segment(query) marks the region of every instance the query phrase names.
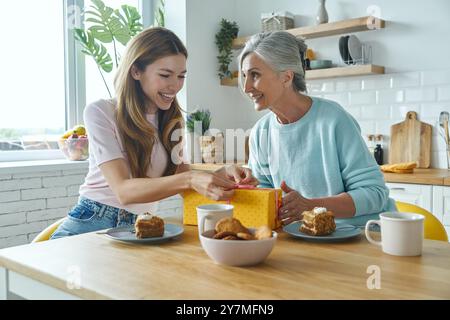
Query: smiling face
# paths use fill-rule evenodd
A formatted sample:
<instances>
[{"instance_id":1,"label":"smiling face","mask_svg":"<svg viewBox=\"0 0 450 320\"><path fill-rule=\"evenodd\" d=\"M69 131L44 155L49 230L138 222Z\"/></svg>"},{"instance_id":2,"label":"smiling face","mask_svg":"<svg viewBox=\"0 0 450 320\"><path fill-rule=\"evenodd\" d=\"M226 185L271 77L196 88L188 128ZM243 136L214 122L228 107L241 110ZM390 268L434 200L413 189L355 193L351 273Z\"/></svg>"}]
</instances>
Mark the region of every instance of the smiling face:
<instances>
[{"instance_id":1,"label":"smiling face","mask_svg":"<svg viewBox=\"0 0 450 320\"><path fill-rule=\"evenodd\" d=\"M159 109L164 110L168 110L171 106L177 94L183 87L186 75L186 57L182 54L177 54L164 57L157 60L151 64L146 66L145 70L141 71L137 67L133 66L131 72L134 79L139 81L148 101L148 113L154 113Z\"/></svg>"},{"instance_id":2,"label":"smiling face","mask_svg":"<svg viewBox=\"0 0 450 320\"><path fill-rule=\"evenodd\" d=\"M284 73L279 73L275 71L256 53L249 53L244 59L242 63L242 73L245 93L252 99L255 105L255 110L260 111L266 109L277 104L282 97L286 86L286 78Z\"/></svg>"}]
</instances>

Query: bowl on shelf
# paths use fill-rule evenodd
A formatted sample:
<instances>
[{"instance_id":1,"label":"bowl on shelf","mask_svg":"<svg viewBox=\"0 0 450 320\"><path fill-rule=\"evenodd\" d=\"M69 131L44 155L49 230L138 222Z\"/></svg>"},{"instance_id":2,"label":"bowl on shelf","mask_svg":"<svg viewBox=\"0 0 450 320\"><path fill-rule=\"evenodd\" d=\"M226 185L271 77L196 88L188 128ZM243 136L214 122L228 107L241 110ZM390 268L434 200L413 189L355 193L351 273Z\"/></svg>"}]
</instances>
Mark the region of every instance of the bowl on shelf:
<instances>
[{"instance_id":1,"label":"bowl on shelf","mask_svg":"<svg viewBox=\"0 0 450 320\"><path fill-rule=\"evenodd\" d=\"M67 139L61 139L57 142L59 147L62 151L66 158L72 161L81 161L89 159L89 153L88 149L89 145L88 138L86 137L80 137L76 138L70 137Z\"/></svg>"},{"instance_id":2,"label":"bowl on shelf","mask_svg":"<svg viewBox=\"0 0 450 320\"><path fill-rule=\"evenodd\" d=\"M258 264L264 261L270 254L277 240L277 233L272 230L272 237L267 239L257 240L227 240L215 239L213 238L215 231L213 230L203 232L200 236L200 241L203 248L207 254L215 263L230 266L249 266ZM255 229L249 228L250 232L254 233Z\"/></svg>"},{"instance_id":3,"label":"bowl on shelf","mask_svg":"<svg viewBox=\"0 0 450 320\"><path fill-rule=\"evenodd\" d=\"M311 60L310 63L310 68L314 70L314 69L318 69L331 68L332 66L332 61L330 60Z\"/></svg>"}]
</instances>

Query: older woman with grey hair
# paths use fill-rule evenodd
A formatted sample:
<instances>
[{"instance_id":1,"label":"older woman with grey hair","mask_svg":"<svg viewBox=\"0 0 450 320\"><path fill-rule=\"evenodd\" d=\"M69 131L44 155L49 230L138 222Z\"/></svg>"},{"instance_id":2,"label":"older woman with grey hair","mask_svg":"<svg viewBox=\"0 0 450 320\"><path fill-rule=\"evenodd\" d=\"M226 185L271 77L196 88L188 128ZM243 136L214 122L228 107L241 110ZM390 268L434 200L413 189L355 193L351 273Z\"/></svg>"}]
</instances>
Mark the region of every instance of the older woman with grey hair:
<instances>
[{"instance_id":1,"label":"older woman with grey hair","mask_svg":"<svg viewBox=\"0 0 450 320\"><path fill-rule=\"evenodd\" d=\"M271 110L255 124L250 137L250 152L249 165L254 175L260 182L260 187L281 188L285 193L279 215L285 225L302 218L302 212L318 207L324 207L334 212L336 218L345 218L348 223L362 225L368 220L385 211L396 211L395 202L389 198L389 192L379 168L361 136L360 128L355 119L336 102L306 95L305 71L303 58L307 48L303 40L283 31L255 35L246 44L239 58L240 82L241 88L253 101L256 111Z\"/></svg>"}]
</instances>

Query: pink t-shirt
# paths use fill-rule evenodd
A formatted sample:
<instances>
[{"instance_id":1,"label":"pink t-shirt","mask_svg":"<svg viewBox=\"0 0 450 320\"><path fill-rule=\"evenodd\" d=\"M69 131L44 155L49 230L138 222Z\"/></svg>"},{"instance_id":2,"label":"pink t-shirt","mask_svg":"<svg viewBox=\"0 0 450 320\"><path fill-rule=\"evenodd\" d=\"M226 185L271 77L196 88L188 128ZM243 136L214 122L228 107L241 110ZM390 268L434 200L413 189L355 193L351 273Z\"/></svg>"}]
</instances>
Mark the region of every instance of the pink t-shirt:
<instances>
[{"instance_id":1,"label":"pink t-shirt","mask_svg":"<svg viewBox=\"0 0 450 320\"><path fill-rule=\"evenodd\" d=\"M102 163L117 159L124 159L128 167L130 166L120 138L115 116L116 104L116 100L99 100L87 106L84 112L84 121L88 133L89 143L89 170L84 183L80 188L80 196L108 205L118 208L124 209L135 214L139 214L150 211L154 212L157 208L157 202L149 203L132 204L124 206L120 204L116 196L107 183L99 167ZM159 138L152 152L151 166L148 170L147 175L152 178L161 177L164 173L168 164L168 155ZM158 126L157 115L147 114L147 119L157 130Z\"/></svg>"}]
</instances>

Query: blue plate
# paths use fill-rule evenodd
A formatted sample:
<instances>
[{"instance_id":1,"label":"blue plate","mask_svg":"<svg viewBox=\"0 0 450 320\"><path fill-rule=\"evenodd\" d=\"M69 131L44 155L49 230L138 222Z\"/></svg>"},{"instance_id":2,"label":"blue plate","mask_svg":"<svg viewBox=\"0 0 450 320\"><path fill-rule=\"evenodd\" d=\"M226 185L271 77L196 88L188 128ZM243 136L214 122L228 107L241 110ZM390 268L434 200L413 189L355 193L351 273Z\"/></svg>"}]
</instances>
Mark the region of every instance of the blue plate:
<instances>
[{"instance_id":1,"label":"blue plate","mask_svg":"<svg viewBox=\"0 0 450 320\"><path fill-rule=\"evenodd\" d=\"M182 234L184 230L182 226L174 224L165 224L165 228L163 236L161 237L145 238L141 239L137 238L135 234L135 230L134 226L120 227L107 230L105 234L108 237L112 239L124 242L135 243L159 243L167 241Z\"/></svg>"},{"instance_id":2,"label":"blue plate","mask_svg":"<svg viewBox=\"0 0 450 320\"><path fill-rule=\"evenodd\" d=\"M322 242L327 242L340 241L355 237L361 235L361 229L355 226L339 222L336 222L336 230L332 233L328 235L322 236L317 236L309 235L299 231L302 222L294 222L282 228L287 233L295 237L301 238L305 240L317 241Z\"/></svg>"}]
</instances>

